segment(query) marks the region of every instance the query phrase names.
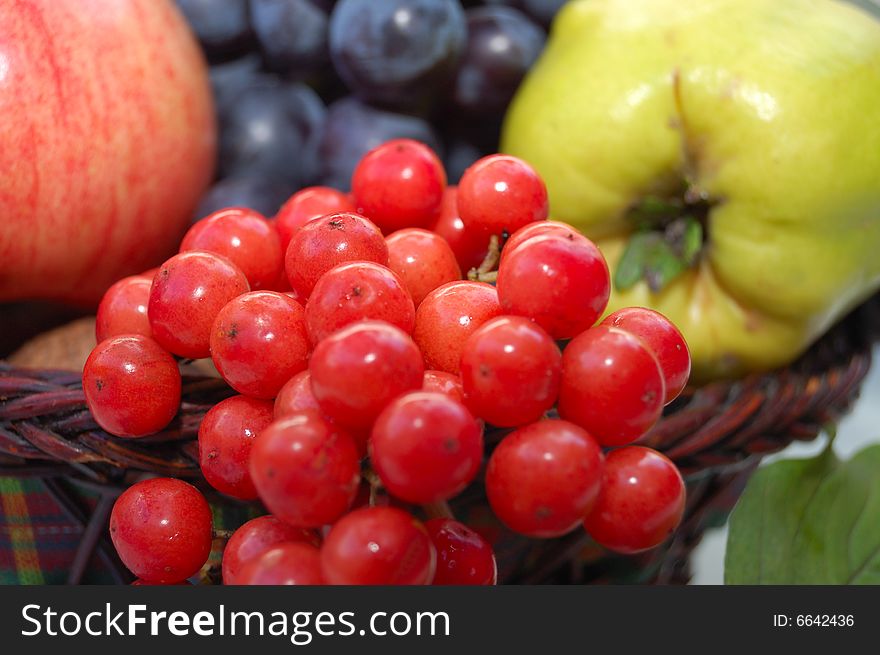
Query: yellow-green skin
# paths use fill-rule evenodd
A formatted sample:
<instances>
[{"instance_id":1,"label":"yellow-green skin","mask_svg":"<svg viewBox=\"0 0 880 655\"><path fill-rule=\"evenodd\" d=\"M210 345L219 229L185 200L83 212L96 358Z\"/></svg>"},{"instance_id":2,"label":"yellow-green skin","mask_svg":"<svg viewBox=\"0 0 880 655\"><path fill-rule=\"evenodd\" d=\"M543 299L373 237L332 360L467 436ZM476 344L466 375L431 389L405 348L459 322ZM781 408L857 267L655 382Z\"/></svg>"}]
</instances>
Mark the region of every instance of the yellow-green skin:
<instances>
[{"instance_id":1,"label":"yellow-green skin","mask_svg":"<svg viewBox=\"0 0 880 655\"><path fill-rule=\"evenodd\" d=\"M709 214L707 241L699 264L656 295L642 282L625 293L613 292L609 310L634 305L655 307L679 325L691 349L696 380L733 376L790 363L836 320L880 286L880 23L861 11L833 0L574 0L559 13L546 50L518 92L506 118L501 150L522 157L536 167L547 183L552 217L575 225L597 241L613 271L632 226L623 216L641 197L669 192L684 179L716 203Z\"/></svg>"}]
</instances>

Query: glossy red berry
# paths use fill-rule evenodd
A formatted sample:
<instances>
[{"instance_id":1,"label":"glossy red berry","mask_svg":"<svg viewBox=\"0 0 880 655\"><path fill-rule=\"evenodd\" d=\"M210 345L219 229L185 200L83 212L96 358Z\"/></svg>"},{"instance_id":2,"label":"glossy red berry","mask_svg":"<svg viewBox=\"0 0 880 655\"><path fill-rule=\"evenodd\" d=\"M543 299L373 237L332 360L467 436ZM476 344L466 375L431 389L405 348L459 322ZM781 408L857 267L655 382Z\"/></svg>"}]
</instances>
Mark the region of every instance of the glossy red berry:
<instances>
[{"instance_id":1,"label":"glossy red berry","mask_svg":"<svg viewBox=\"0 0 880 655\"><path fill-rule=\"evenodd\" d=\"M559 392L562 356L556 343L541 327L526 318L514 316L500 316L483 323L465 342L461 357L460 371L466 406L477 416L498 427L512 427L536 421L555 404Z\"/></svg>"},{"instance_id":2,"label":"glossy red berry","mask_svg":"<svg viewBox=\"0 0 880 655\"><path fill-rule=\"evenodd\" d=\"M480 467L483 451L482 427L463 404L443 394L419 391L404 395L391 402L378 417L373 428L369 444L370 459L375 471L390 494L411 503L424 504L446 500L460 493L475 477Z\"/></svg>"},{"instance_id":3,"label":"glossy red berry","mask_svg":"<svg viewBox=\"0 0 880 655\"><path fill-rule=\"evenodd\" d=\"M666 393L665 404L669 403L679 395L686 385L690 374L691 360L687 344L682 334L672 322L660 313L650 309L639 307L631 307L618 310L601 321L603 325L614 326L637 336L656 356L664 375Z\"/></svg>"},{"instance_id":4,"label":"glossy red berry","mask_svg":"<svg viewBox=\"0 0 880 655\"><path fill-rule=\"evenodd\" d=\"M348 510L356 494L360 477L360 458L353 438L314 410L305 410L299 413L279 420L263 430L252 446L250 465L251 476L260 498L273 515L294 527L315 528L331 523Z\"/></svg>"},{"instance_id":5,"label":"glossy red berry","mask_svg":"<svg viewBox=\"0 0 880 655\"><path fill-rule=\"evenodd\" d=\"M335 421L356 430L368 430L385 406L395 398L409 391L418 390L423 382L424 368L418 348L407 334L395 326L379 321L363 321L346 327L320 342L313 352L309 367L313 392L322 410Z\"/></svg>"},{"instance_id":6,"label":"glossy red berry","mask_svg":"<svg viewBox=\"0 0 880 655\"><path fill-rule=\"evenodd\" d=\"M232 299L250 290L245 274L225 257L204 251L192 251L176 255L165 262L154 277L151 289L148 310L149 319L154 338L163 348L179 356L197 359L209 356L211 327L219 311Z\"/></svg>"},{"instance_id":7,"label":"glossy red berry","mask_svg":"<svg viewBox=\"0 0 880 655\"><path fill-rule=\"evenodd\" d=\"M461 380L459 376L444 371L430 370L426 370L424 374L422 389L424 391L442 393L459 402L463 402L464 398L463 390Z\"/></svg>"},{"instance_id":8,"label":"glossy red berry","mask_svg":"<svg viewBox=\"0 0 880 655\"><path fill-rule=\"evenodd\" d=\"M341 585L420 585L429 584L434 575L436 563L436 552L424 526L405 511L390 507L370 507L356 510L341 518L331 529L325 540L321 553L322 572L327 583Z\"/></svg>"},{"instance_id":9,"label":"glossy red berry","mask_svg":"<svg viewBox=\"0 0 880 655\"><path fill-rule=\"evenodd\" d=\"M455 255L461 270L464 274L479 266L485 258L488 250L489 237L485 233L475 230L466 230L457 207L457 186L450 186L445 190L439 216L433 226L433 231L445 239Z\"/></svg>"},{"instance_id":10,"label":"glossy red berry","mask_svg":"<svg viewBox=\"0 0 880 655\"><path fill-rule=\"evenodd\" d=\"M306 328L304 307L282 292L257 291L244 294L228 302L216 316L210 338L211 356L216 369L231 387L240 393L257 398L272 399L292 376L306 369L311 348Z\"/></svg>"},{"instance_id":11,"label":"glossy red berry","mask_svg":"<svg viewBox=\"0 0 880 655\"><path fill-rule=\"evenodd\" d=\"M606 261L597 247L585 238L547 235L533 237L522 243L505 257L498 270L497 285L500 302L504 312L527 317L539 324L555 339L569 339L592 326L606 308L610 292L610 277Z\"/></svg>"},{"instance_id":12,"label":"glossy red berry","mask_svg":"<svg viewBox=\"0 0 880 655\"><path fill-rule=\"evenodd\" d=\"M450 283L433 291L423 300L417 311L413 336L421 351L428 368L458 374L462 349L467 338L481 325L490 319L502 313L496 290L493 286L480 282L460 281Z\"/></svg>"},{"instance_id":13,"label":"glossy red berry","mask_svg":"<svg viewBox=\"0 0 880 655\"><path fill-rule=\"evenodd\" d=\"M582 240L586 238L573 227L566 223L558 221L548 220L530 223L515 232L504 242L501 254L501 259L504 259L521 245L530 239L537 236L557 236L573 240Z\"/></svg>"},{"instance_id":14,"label":"glossy red berry","mask_svg":"<svg viewBox=\"0 0 880 655\"><path fill-rule=\"evenodd\" d=\"M210 552L212 540L212 514L207 501L195 487L182 481L170 478L153 478L136 483L123 492L115 502L110 519L110 537L124 565L139 578L147 582L167 584L180 582L196 574L206 562Z\"/></svg>"},{"instance_id":15,"label":"glossy red berry","mask_svg":"<svg viewBox=\"0 0 880 655\"><path fill-rule=\"evenodd\" d=\"M105 293L97 309L95 328L96 341L100 342L111 337L127 334L137 334L150 337L152 334L147 313L152 278L138 275L124 278L113 284Z\"/></svg>"},{"instance_id":16,"label":"glossy red berry","mask_svg":"<svg viewBox=\"0 0 880 655\"><path fill-rule=\"evenodd\" d=\"M159 431L168 425L178 412L181 396L181 377L176 361L152 339L139 335L123 335L104 340L93 349L84 366L82 385L87 405L96 422L106 431L119 437L140 437Z\"/></svg>"},{"instance_id":17,"label":"glossy red berry","mask_svg":"<svg viewBox=\"0 0 880 655\"><path fill-rule=\"evenodd\" d=\"M198 438L200 468L207 482L221 493L243 500L253 500L258 497L249 473L249 457L254 440L273 420L273 406L271 402L240 396L234 396L219 402L206 413L199 427Z\"/></svg>"},{"instance_id":18,"label":"glossy red berry","mask_svg":"<svg viewBox=\"0 0 880 655\"><path fill-rule=\"evenodd\" d=\"M561 417L579 425L588 431L604 446L619 446L631 443L643 435L654 425L661 415L665 396L663 373L655 356L640 339L629 333L614 327L598 326L579 335L566 346L563 355L563 366L558 409Z\"/></svg>"},{"instance_id":19,"label":"glossy red berry","mask_svg":"<svg viewBox=\"0 0 880 655\"><path fill-rule=\"evenodd\" d=\"M555 537L566 533L577 527L591 509L599 493L603 466L603 456L597 441L581 428L566 421L556 420L543 420L518 429L504 438L493 452L488 464L485 483L487 495L492 509L496 516L512 530L531 537Z\"/></svg>"},{"instance_id":20,"label":"glossy red berry","mask_svg":"<svg viewBox=\"0 0 880 655\"><path fill-rule=\"evenodd\" d=\"M483 537L460 522L446 518L435 518L426 522L425 526L437 552L437 563L435 575L432 584L437 585L494 585L497 581L497 565L492 547Z\"/></svg>"},{"instance_id":21,"label":"glossy red berry","mask_svg":"<svg viewBox=\"0 0 880 655\"><path fill-rule=\"evenodd\" d=\"M238 585L319 585L324 584L321 568L320 552L318 548L301 542L284 543L271 547L244 565L238 577Z\"/></svg>"},{"instance_id":22,"label":"glossy red berry","mask_svg":"<svg viewBox=\"0 0 880 655\"><path fill-rule=\"evenodd\" d=\"M522 160L509 155L497 154L481 158L466 170L459 181L457 203L465 229L494 235L511 234L531 222L546 220L548 213L548 200L546 187L542 179L532 167Z\"/></svg>"},{"instance_id":23,"label":"glossy red berry","mask_svg":"<svg viewBox=\"0 0 880 655\"><path fill-rule=\"evenodd\" d=\"M357 261L338 266L330 270L318 281L306 306L306 322L311 342L316 344L338 330L352 323L366 319L381 320L396 326L408 334L412 333L415 320L415 310L413 302L399 277L388 268L375 263Z\"/></svg>"},{"instance_id":24,"label":"glossy red berry","mask_svg":"<svg viewBox=\"0 0 880 655\"><path fill-rule=\"evenodd\" d=\"M324 216L308 222L293 235L286 251L285 264L288 280L293 290L303 299L309 298L317 282L326 272L343 263L355 261L368 261L387 266L389 261L387 244L378 227L366 218L354 213L338 213Z\"/></svg>"},{"instance_id":25,"label":"glossy red berry","mask_svg":"<svg viewBox=\"0 0 880 655\"><path fill-rule=\"evenodd\" d=\"M446 175L441 162L434 152L422 143L409 139L394 139L383 144L367 153L356 166L352 179L352 191L359 211L372 220L386 233L409 227L427 227L437 218L446 182Z\"/></svg>"},{"instance_id":26,"label":"glossy red berry","mask_svg":"<svg viewBox=\"0 0 880 655\"><path fill-rule=\"evenodd\" d=\"M300 190L295 193L284 203L275 216L275 225L281 241L282 252L286 253L288 245L294 234L309 221L331 214L356 212L356 206L349 194L330 187L320 186L312 186Z\"/></svg>"},{"instance_id":27,"label":"glossy red berry","mask_svg":"<svg viewBox=\"0 0 880 655\"><path fill-rule=\"evenodd\" d=\"M427 294L446 283L462 279L461 272L454 254L446 241L434 232L418 228L406 228L389 235L386 240L389 251L389 267L400 277L411 296L416 307L420 304Z\"/></svg>"},{"instance_id":28,"label":"glossy red berry","mask_svg":"<svg viewBox=\"0 0 880 655\"><path fill-rule=\"evenodd\" d=\"M266 515L250 520L237 529L228 540L222 554L222 578L224 585L232 585L243 584L239 577L242 569L246 564L274 546L286 543L301 542L316 547L320 546L320 538L314 531L301 529L292 527L270 515Z\"/></svg>"},{"instance_id":29,"label":"glossy red berry","mask_svg":"<svg viewBox=\"0 0 880 655\"><path fill-rule=\"evenodd\" d=\"M212 252L226 257L244 273L252 290L273 288L283 272L283 254L277 232L266 218L254 210L241 207L234 207L217 211L198 221L188 230L181 243L180 252L199 250Z\"/></svg>"},{"instance_id":30,"label":"glossy red berry","mask_svg":"<svg viewBox=\"0 0 880 655\"><path fill-rule=\"evenodd\" d=\"M664 542L680 523L684 511L686 494L684 482L675 464L663 455L649 448L631 446L611 451L607 456L601 491L596 503L584 522L584 526L595 541L611 550L629 554L653 548Z\"/></svg>"},{"instance_id":31,"label":"glossy red berry","mask_svg":"<svg viewBox=\"0 0 880 655\"><path fill-rule=\"evenodd\" d=\"M274 401L274 417L278 419L309 409L319 410L319 406L311 388L311 377L308 370L304 370L294 376L282 387Z\"/></svg>"}]
</instances>

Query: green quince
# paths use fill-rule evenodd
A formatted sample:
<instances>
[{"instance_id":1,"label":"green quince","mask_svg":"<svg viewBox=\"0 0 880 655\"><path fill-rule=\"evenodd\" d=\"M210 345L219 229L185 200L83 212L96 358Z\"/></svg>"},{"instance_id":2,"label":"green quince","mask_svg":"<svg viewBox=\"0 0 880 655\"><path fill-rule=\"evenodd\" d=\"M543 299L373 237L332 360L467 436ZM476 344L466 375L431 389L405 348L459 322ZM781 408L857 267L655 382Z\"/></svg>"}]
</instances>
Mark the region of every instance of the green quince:
<instances>
[{"instance_id":1,"label":"green quince","mask_svg":"<svg viewBox=\"0 0 880 655\"><path fill-rule=\"evenodd\" d=\"M505 121L501 150L528 160L542 174L548 186L552 218L571 223L595 240L607 257L616 283L608 311L631 305L651 306L679 325L690 346L697 380L736 376L783 365L793 360L834 322L880 287L880 23L859 8L832 0L572 0L558 15L546 50L517 93Z\"/></svg>"}]
</instances>

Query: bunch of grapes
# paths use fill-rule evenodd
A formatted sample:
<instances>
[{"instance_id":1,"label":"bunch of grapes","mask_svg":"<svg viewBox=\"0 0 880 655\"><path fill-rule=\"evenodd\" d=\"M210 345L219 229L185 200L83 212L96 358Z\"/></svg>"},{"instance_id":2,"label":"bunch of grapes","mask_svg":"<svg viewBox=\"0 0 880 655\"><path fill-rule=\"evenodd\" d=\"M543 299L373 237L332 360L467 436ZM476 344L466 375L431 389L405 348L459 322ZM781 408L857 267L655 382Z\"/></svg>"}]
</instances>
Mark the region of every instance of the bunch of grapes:
<instances>
[{"instance_id":1,"label":"bunch of grapes","mask_svg":"<svg viewBox=\"0 0 880 655\"><path fill-rule=\"evenodd\" d=\"M220 131L218 178L197 211L198 218L228 206L247 206L271 216L287 196L306 185L321 184L346 189L357 161L369 150L394 137L420 140L441 154L453 182L476 159L497 149L501 118L519 83L542 51L551 20L562 0L488 0L484 3L448 0L176 0L209 60Z\"/></svg>"},{"instance_id":2,"label":"bunch of grapes","mask_svg":"<svg viewBox=\"0 0 880 655\"><path fill-rule=\"evenodd\" d=\"M223 556L224 582L244 584L493 584L497 578L492 545L476 531L450 517L448 501L476 482L484 484L491 511L511 530L533 538L551 538L585 528L597 543L624 554L660 545L681 521L686 491L677 467L661 453L632 444L649 430L687 382L691 361L682 335L666 318L648 309L628 308L602 317L611 291L608 267L596 245L567 224L549 220L545 183L527 163L507 155L485 156L465 171L458 186L448 186L444 166L430 147L411 140L392 140L369 152L355 167L350 194L320 186L295 193L271 222L251 209L225 208L195 223L183 239L179 253L148 274L124 279L109 289L99 308L96 345L84 368L83 387L91 413L106 431L136 439L166 427L180 409L181 379L176 358L211 358L218 373L237 394L209 409L199 428L199 461L206 481L224 495L261 502L271 514L245 524L230 538ZM209 504L194 487L175 479L157 478L137 483L120 496L111 518L111 536L124 563L146 583L176 583L196 574L209 555L212 531ZM487 426L493 430L492 449L483 441Z\"/></svg>"}]
</instances>

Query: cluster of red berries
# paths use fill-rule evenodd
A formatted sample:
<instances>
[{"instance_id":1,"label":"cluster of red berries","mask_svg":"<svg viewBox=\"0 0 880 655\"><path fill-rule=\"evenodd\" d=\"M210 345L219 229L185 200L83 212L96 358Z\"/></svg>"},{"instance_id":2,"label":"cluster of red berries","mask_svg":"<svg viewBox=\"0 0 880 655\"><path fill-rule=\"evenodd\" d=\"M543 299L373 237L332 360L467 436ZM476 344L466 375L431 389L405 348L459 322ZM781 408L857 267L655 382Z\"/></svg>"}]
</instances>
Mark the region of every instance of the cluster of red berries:
<instances>
[{"instance_id":1,"label":"cluster of red berries","mask_svg":"<svg viewBox=\"0 0 880 655\"><path fill-rule=\"evenodd\" d=\"M225 583L287 584L494 584L497 574L492 546L475 531L450 518L416 519L417 506L434 515L482 473L491 510L512 530L533 537L556 537L583 526L598 543L622 553L638 552L661 544L681 520L686 491L676 466L657 451L631 444L647 432L686 384L691 362L683 337L667 319L649 309L633 308L613 313L596 326L607 305L611 284L607 264L595 245L569 225L549 220L544 182L523 160L497 154L476 162L452 188L435 153L415 141L395 140L374 149L357 166L350 195L321 186L297 192L271 221L248 209L228 208L199 221L186 233L179 253L150 273L122 280L109 289L98 310L97 344L84 369L83 386L92 415L108 433L135 438L164 429L180 409L181 379L176 358L211 358L219 374L239 394L219 403L206 414L199 430L199 458L205 480L220 492L244 500L259 499L272 514L246 523L228 540L222 561ZM157 478L137 483L120 496L111 518L111 536L124 563L146 583L175 583L194 575L207 560L212 539L211 510L197 489L179 480ZM505 239L494 285L461 277L485 257L493 236ZM510 429L484 463L484 424Z\"/></svg>"}]
</instances>

